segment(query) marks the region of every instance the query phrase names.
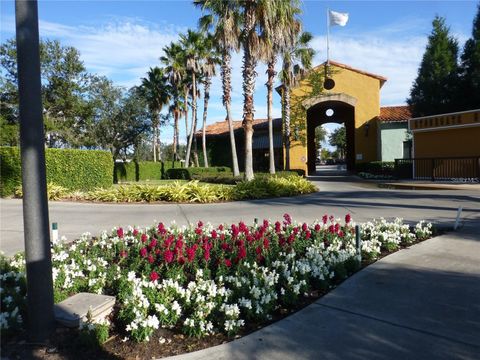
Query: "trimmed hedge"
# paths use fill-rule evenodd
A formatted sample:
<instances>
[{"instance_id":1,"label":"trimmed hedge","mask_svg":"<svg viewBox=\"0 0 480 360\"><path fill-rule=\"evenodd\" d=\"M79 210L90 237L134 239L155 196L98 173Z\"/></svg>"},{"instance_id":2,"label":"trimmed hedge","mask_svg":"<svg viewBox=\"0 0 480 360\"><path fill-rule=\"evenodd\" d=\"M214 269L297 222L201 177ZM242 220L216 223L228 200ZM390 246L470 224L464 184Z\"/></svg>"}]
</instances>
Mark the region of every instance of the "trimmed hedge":
<instances>
[{"instance_id":1,"label":"trimmed hedge","mask_svg":"<svg viewBox=\"0 0 480 360\"><path fill-rule=\"evenodd\" d=\"M356 169L357 173L363 172L368 173L375 175L394 176L395 168L395 162L389 162L376 161L372 162L360 163L356 164Z\"/></svg>"},{"instance_id":2,"label":"trimmed hedge","mask_svg":"<svg viewBox=\"0 0 480 360\"><path fill-rule=\"evenodd\" d=\"M132 161L128 163L115 163L114 178L114 182L130 182L150 180L160 180L165 178L165 172L172 168L172 161L160 162L145 161L137 162ZM181 162L175 162L175 169L181 168Z\"/></svg>"},{"instance_id":3,"label":"trimmed hedge","mask_svg":"<svg viewBox=\"0 0 480 360\"><path fill-rule=\"evenodd\" d=\"M45 155L46 157L47 181L66 188L72 191L80 190L87 191L101 187L103 188L112 186L112 181L113 163L111 154L107 151L93 150L59 149L46 149ZM15 188L21 185L21 164L19 147L0 147L0 192L2 197L13 195Z\"/></svg>"}]
</instances>

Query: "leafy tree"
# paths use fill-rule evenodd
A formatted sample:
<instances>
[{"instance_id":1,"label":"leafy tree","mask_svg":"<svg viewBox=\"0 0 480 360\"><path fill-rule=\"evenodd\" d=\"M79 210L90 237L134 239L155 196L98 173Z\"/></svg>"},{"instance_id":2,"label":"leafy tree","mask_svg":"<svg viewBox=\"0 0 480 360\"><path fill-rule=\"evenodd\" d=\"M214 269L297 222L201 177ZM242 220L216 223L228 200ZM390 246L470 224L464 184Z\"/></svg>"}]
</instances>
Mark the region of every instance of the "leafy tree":
<instances>
[{"instance_id":1,"label":"leafy tree","mask_svg":"<svg viewBox=\"0 0 480 360\"><path fill-rule=\"evenodd\" d=\"M346 145L347 147L346 138L346 130L344 126L341 126L332 132L329 137L329 144L337 148L337 152L339 153L339 157L344 158L346 153Z\"/></svg>"},{"instance_id":2,"label":"leafy tree","mask_svg":"<svg viewBox=\"0 0 480 360\"><path fill-rule=\"evenodd\" d=\"M324 142L325 142L327 136L327 132L325 128L324 127L320 125L315 128L315 143L318 148L322 147L321 146L320 144Z\"/></svg>"},{"instance_id":3,"label":"leafy tree","mask_svg":"<svg viewBox=\"0 0 480 360\"><path fill-rule=\"evenodd\" d=\"M406 101L412 108L412 113L414 117L451 112L456 110L455 97L458 80L458 67L457 63L458 51L458 42L449 33L449 29L445 24L445 19L437 16L432 23L433 29L428 39L428 43L417 76L410 93L410 98Z\"/></svg>"},{"instance_id":4,"label":"leafy tree","mask_svg":"<svg viewBox=\"0 0 480 360\"><path fill-rule=\"evenodd\" d=\"M199 22L201 30L211 30L221 56L221 71L223 95L222 99L226 112L226 121L228 122L232 157L232 167L234 176L240 176L233 125L231 114L231 52L234 51L238 52L240 45L240 39L242 19L238 1L210 0L195 0L194 3L208 13L202 17Z\"/></svg>"},{"instance_id":5,"label":"leafy tree","mask_svg":"<svg viewBox=\"0 0 480 360\"><path fill-rule=\"evenodd\" d=\"M122 152L126 153L130 149L134 148L145 140L145 136L149 135L152 128L149 111L147 109L147 104L138 87L131 88L127 93L123 93L122 89L114 86L112 82L104 77L96 77L93 88L94 92L92 101L95 101L95 119L92 130L96 137L100 147L110 150L114 159L117 159Z\"/></svg>"},{"instance_id":6,"label":"leafy tree","mask_svg":"<svg viewBox=\"0 0 480 360\"><path fill-rule=\"evenodd\" d=\"M473 23L472 36L465 44L461 58L460 71L460 85L458 103L459 101L460 106L459 110L468 110L480 108L480 4L479 2L477 13Z\"/></svg>"},{"instance_id":7,"label":"leafy tree","mask_svg":"<svg viewBox=\"0 0 480 360\"><path fill-rule=\"evenodd\" d=\"M286 169L290 170L290 145L291 129L290 116L291 112L290 99L290 89L303 77L307 70L311 68L311 63L315 52L310 46L309 42L313 39L313 35L307 32L300 33L301 28L297 28L298 32L296 38L291 47L287 48L283 53L283 66L281 76L283 83L284 90L283 97L283 109L284 127L285 131L284 135L285 139L286 163Z\"/></svg>"},{"instance_id":8,"label":"leafy tree","mask_svg":"<svg viewBox=\"0 0 480 360\"><path fill-rule=\"evenodd\" d=\"M159 160L161 160L160 149L158 145L160 142L159 136L160 118L160 113L163 107L167 105L170 100L170 87L167 81L167 77L163 69L158 67L153 67L147 73L147 77L142 79L142 85L138 88L139 92L146 102L149 110L152 124L153 140L153 161L157 162L157 152L159 155Z\"/></svg>"},{"instance_id":9,"label":"leafy tree","mask_svg":"<svg viewBox=\"0 0 480 360\"><path fill-rule=\"evenodd\" d=\"M91 82L91 75L87 73L78 51L72 47L62 46L58 41L42 40L40 46L42 93L47 141L47 145L52 147L63 146L79 147L84 145L88 125L92 111L90 104L86 100ZM5 41L0 47L0 97L2 104L0 111L0 115L3 119L2 126L18 124L18 93L17 78L16 45L14 39Z\"/></svg>"}]
</instances>

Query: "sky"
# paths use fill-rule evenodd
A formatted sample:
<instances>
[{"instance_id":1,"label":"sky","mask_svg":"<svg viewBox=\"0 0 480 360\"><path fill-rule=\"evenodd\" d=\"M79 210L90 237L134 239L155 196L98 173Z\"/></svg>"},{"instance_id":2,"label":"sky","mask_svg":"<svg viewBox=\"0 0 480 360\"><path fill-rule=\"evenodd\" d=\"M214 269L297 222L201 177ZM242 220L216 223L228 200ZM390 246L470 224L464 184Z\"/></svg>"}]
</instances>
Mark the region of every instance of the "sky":
<instances>
[{"instance_id":1,"label":"sky","mask_svg":"<svg viewBox=\"0 0 480 360\"><path fill-rule=\"evenodd\" d=\"M318 65L326 60L327 9L349 13L349 21L345 27L335 26L330 28L330 59L388 78L381 91L381 106L404 104L419 67L431 29L431 22L436 15L444 17L452 35L456 37L461 47L471 35L473 19L477 8L478 1L324 1L304 0L302 18L304 29L314 35L312 47L317 51L312 65ZM39 0L39 29L41 38L58 39L64 45L73 46L78 49L88 71L106 76L119 85L127 88L139 84L150 67L161 65L159 61L164 46L178 39L180 33L196 28L202 12L189 1L178 0L118 1ZM241 120L243 103L241 69L242 57L241 53L233 55L233 76L232 113L235 120ZM0 38L2 42L15 36L14 0L0 0ZM256 118L266 118L266 66L259 63L254 101ZM221 83L218 75L212 85L208 122L224 121L225 113L221 100ZM280 99L276 93L274 99L274 116L281 116ZM169 127L163 130L162 141L170 142L173 130ZM199 100L199 120L202 116L203 100ZM326 127L330 132L335 126L331 125Z\"/></svg>"}]
</instances>

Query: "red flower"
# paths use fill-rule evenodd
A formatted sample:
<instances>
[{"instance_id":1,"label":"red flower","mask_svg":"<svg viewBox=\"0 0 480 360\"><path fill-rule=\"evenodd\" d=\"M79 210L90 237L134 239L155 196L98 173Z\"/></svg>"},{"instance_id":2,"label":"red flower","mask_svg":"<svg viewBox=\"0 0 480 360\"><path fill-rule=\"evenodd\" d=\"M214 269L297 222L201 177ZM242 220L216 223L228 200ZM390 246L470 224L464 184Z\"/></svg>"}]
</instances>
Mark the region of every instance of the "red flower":
<instances>
[{"instance_id":1,"label":"red flower","mask_svg":"<svg viewBox=\"0 0 480 360\"><path fill-rule=\"evenodd\" d=\"M133 232L133 236L137 236L138 234L138 229L134 228Z\"/></svg>"},{"instance_id":2,"label":"red flower","mask_svg":"<svg viewBox=\"0 0 480 360\"><path fill-rule=\"evenodd\" d=\"M149 255L148 257L148 261L151 265L154 261L154 257L151 255Z\"/></svg>"},{"instance_id":3,"label":"red flower","mask_svg":"<svg viewBox=\"0 0 480 360\"><path fill-rule=\"evenodd\" d=\"M263 240L263 244L266 249L270 248L269 247L269 240L268 238L264 238Z\"/></svg>"},{"instance_id":4,"label":"red flower","mask_svg":"<svg viewBox=\"0 0 480 360\"><path fill-rule=\"evenodd\" d=\"M141 240L144 244L148 239L148 238L147 234L142 234L141 236Z\"/></svg>"},{"instance_id":5,"label":"red flower","mask_svg":"<svg viewBox=\"0 0 480 360\"><path fill-rule=\"evenodd\" d=\"M141 248L140 251L140 256L142 257L146 257L148 252L147 248L143 247L145 248Z\"/></svg>"},{"instance_id":6,"label":"red flower","mask_svg":"<svg viewBox=\"0 0 480 360\"><path fill-rule=\"evenodd\" d=\"M330 233L335 233L336 231L335 232L335 227L332 223L332 225L330 225L328 229Z\"/></svg>"},{"instance_id":7,"label":"red flower","mask_svg":"<svg viewBox=\"0 0 480 360\"><path fill-rule=\"evenodd\" d=\"M234 224L232 224L231 227L232 237L237 237L239 233L239 231L238 227Z\"/></svg>"},{"instance_id":8,"label":"red flower","mask_svg":"<svg viewBox=\"0 0 480 360\"><path fill-rule=\"evenodd\" d=\"M159 279L159 274L157 272L153 271L150 274L150 280L153 282Z\"/></svg>"},{"instance_id":9,"label":"red flower","mask_svg":"<svg viewBox=\"0 0 480 360\"><path fill-rule=\"evenodd\" d=\"M123 228L119 227L121 228L118 228L116 232L117 232L117 236L120 238L123 238L124 235Z\"/></svg>"},{"instance_id":10,"label":"red flower","mask_svg":"<svg viewBox=\"0 0 480 360\"><path fill-rule=\"evenodd\" d=\"M219 232L220 231L223 231L224 229L223 223L222 225L221 223L218 227Z\"/></svg>"},{"instance_id":11,"label":"red flower","mask_svg":"<svg viewBox=\"0 0 480 360\"><path fill-rule=\"evenodd\" d=\"M281 231L281 224L278 220L275 224L275 232L278 233Z\"/></svg>"},{"instance_id":12,"label":"red flower","mask_svg":"<svg viewBox=\"0 0 480 360\"><path fill-rule=\"evenodd\" d=\"M263 263L265 259L263 255L258 255L257 257L257 261L260 265L261 264Z\"/></svg>"},{"instance_id":13,"label":"red flower","mask_svg":"<svg viewBox=\"0 0 480 360\"><path fill-rule=\"evenodd\" d=\"M262 247L261 246L257 246L256 249L256 254L259 255L262 253Z\"/></svg>"},{"instance_id":14,"label":"red flower","mask_svg":"<svg viewBox=\"0 0 480 360\"><path fill-rule=\"evenodd\" d=\"M200 235L202 234L202 229L198 227L196 228L195 229L195 234Z\"/></svg>"},{"instance_id":15,"label":"red flower","mask_svg":"<svg viewBox=\"0 0 480 360\"><path fill-rule=\"evenodd\" d=\"M167 264L172 262L173 261L174 253L170 250L166 250L163 255L164 260Z\"/></svg>"},{"instance_id":16,"label":"red flower","mask_svg":"<svg viewBox=\"0 0 480 360\"><path fill-rule=\"evenodd\" d=\"M195 258L196 250L197 250L197 246L195 243L192 247L188 247L186 250L188 262L192 262Z\"/></svg>"},{"instance_id":17,"label":"red flower","mask_svg":"<svg viewBox=\"0 0 480 360\"><path fill-rule=\"evenodd\" d=\"M350 222L351 220L352 222L352 216L350 214L346 214L348 215L345 215L345 224L349 224Z\"/></svg>"},{"instance_id":18,"label":"red flower","mask_svg":"<svg viewBox=\"0 0 480 360\"><path fill-rule=\"evenodd\" d=\"M339 237L343 238L344 236L344 232L343 231L339 231L338 233Z\"/></svg>"},{"instance_id":19,"label":"red flower","mask_svg":"<svg viewBox=\"0 0 480 360\"><path fill-rule=\"evenodd\" d=\"M308 225L305 223L303 223L302 225L302 229L305 233L308 229Z\"/></svg>"},{"instance_id":20,"label":"red flower","mask_svg":"<svg viewBox=\"0 0 480 360\"><path fill-rule=\"evenodd\" d=\"M215 239L216 239L218 235L216 231L214 230L212 230L211 235L212 238Z\"/></svg>"},{"instance_id":21,"label":"red flower","mask_svg":"<svg viewBox=\"0 0 480 360\"><path fill-rule=\"evenodd\" d=\"M328 220L328 216L326 213L324 216L323 214L322 220L323 224L326 224Z\"/></svg>"},{"instance_id":22,"label":"red flower","mask_svg":"<svg viewBox=\"0 0 480 360\"><path fill-rule=\"evenodd\" d=\"M197 226L198 228L202 228L204 224L203 223L202 221L198 221Z\"/></svg>"},{"instance_id":23,"label":"red flower","mask_svg":"<svg viewBox=\"0 0 480 360\"><path fill-rule=\"evenodd\" d=\"M185 258L183 256L179 256L181 257L178 257L177 262L181 265L183 265L185 262Z\"/></svg>"},{"instance_id":24,"label":"red flower","mask_svg":"<svg viewBox=\"0 0 480 360\"><path fill-rule=\"evenodd\" d=\"M286 224L289 225L291 224L291 218L289 214L285 213L283 216Z\"/></svg>"},{"instance_id":25,"label":"red flower","mask_svg":"<svg viewBox=\"0 0 480 360\"><path fill-rule=\"evenodd\" d=\"M121 250L119 254L120 257L125 258L128 256L128 252L125 250Z\"/></svg>"},{"instance_id":26,"label":"red flower","mask_svg":"<svg viewBox=\"0 0 480 360\"><path fill-rule=\"evenodd\" d=\"M221 233L223 234L220 234L220 240L222 240L222 242L225 238L225 234Z\"/></svg>"},{"instance_id":27,"label":"red flower","mask_svg":"<svg viewBox=\"0 0 480 360\"><path fill-rule=\"evenodd\" d=\"M182 240L180 239L179 238L176 242L175 247L176 249L180 250L182 249L184 244Z\"/></svg>"},{"instance_id":28,"label":"red flower","mask_svg":"<svg viewBox=\"0 0 480 360\"><path fill-rule=\"evenodd\" d=\"M241 247L239 248L238 257L240 259L244 259L246 256L247 255L245 247Z\"/></svg>"},{"instance_id":29,"label":"red flower","mask_svg":"<svg viewBox=\"0 0 480 360\"><path fill-rule=\"evenodd\" d=\"M150 248L154 248L157 244L157 240L154 238L153 238L150 243L150 245L149 243Z\"/></svg>"},{"instance_id":30,"label":"red flower","mask_svg":"<svg viewBox=\"0 0 480 360\"><path fill-rule=\"evenodd\" d=\"M305 233L305 237L306 239L310 239L311 235L311 233L308 229Z\"/></svg>"},{"instance_id":31,"label":"red flower","mask_svg":"<svg viewBox=\"0 0 480 360\"><path fill-rule=\"evenodd\" d=\"M159 223L158 228L157 226L157 231L158 233L163 235L164 233L165 235L166 231L165 227L163 223Z\"/></svg>"},{"instance_id":32,"label":"red flower","mask_svg":"<svg viewBox=\"0 0 480 360\"><path fill-rule=\"evenodd\" d=\"M340 225L341 224L337 223L335 225L335 232L337 232L338 233L340 229Z\"/></svg>"},{"instance_id":33,"label":"red flower","mask_svg":"<svg viewBox=\"0 0 480 360\"><path fill-rule=\"evenodd\" d=\"M229 268L230 268L232 264L231 260L227 259L224 259L225 266Z\"/></svg>"},{"instance_id":34,"label":"red flower","mask_svg":"<svg viewBox=\"0 0 480 360\"><path fill-rule=\"evenodd\" d=\"M316 232L319 232L321 228L322 227L318 224L316 224L314 229L315 229Z\"/></svg>"},{"instance_id":35,"label":"red flower","mask_svg":"<svg viewBox=\"0 0 480 360\"><path fill-rule=\"evenodd\" d=\"M228 249L228 244L224 242L221 244L222 251L223 249L224 251Z\"/></svg>"},{"instance_id":36,"label":"red flower","mask_svg":"<svg viewBox=\"0 0 480 360\"><path fill-rule=\"evenodd\" d=\"M243 247L244 245L244 241L240 239L236 241L235 244L239 247Z\"/></svg>"},{"instance_id":37,"label":"red flower","mask_svg":"<svg viewBox=\"0 0 480 360\"><path fill-rule=\"evenodd\" d=\"M289 235L288 239L288 243L291 244L294 242L295 238L294 234L290 234L292 235Z\"/></svg>"},{"instance_id":38,"label":"red flower","mask_svg":"<svg viewBox=\"0 0 480 360\"><path fill-rule=\"evenodd\" d=\"M269 224L269 221L265 219L263 221L263 226L265 229L268 228Z\"/></svg>"}]
</instances>

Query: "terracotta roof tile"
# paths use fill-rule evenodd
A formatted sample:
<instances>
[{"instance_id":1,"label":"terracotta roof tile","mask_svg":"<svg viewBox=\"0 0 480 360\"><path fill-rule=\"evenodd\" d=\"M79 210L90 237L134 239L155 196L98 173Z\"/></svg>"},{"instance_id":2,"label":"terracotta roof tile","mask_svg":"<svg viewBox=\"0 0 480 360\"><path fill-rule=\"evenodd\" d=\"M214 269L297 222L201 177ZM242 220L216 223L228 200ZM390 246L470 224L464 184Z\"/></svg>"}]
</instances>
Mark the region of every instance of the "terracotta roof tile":
<instances>
[{"instance_id":1,"label":"terracotta roof tile","mask_svg":"<svg viewBox=\"0 0 480 360\"><path fill-rule=\"evenodd\" d=\"M207 126L206 131L206 135L214 136L217 135L223 135L229 132L228 121L221 121L208 125ZM255 119L253 125L255 130L261 128L268 126L268 119ZM233 121L233 125L234 131L236 131L242 128L242 120ZM278 126L281 119L277 118L273 119L274 127ZM199 129L196 134L197 136L202 133L202 129Z\"/></svg>"},{"instance_id":2,"label":"terracotta roof tile","mask_svg":"<svg viewBox=\"0 0 480 360\"><path fill-rule=\"evenodd\" d=\"M408 105L404 105L400 106L386 106L380 108L380 114L377 119L382 122L405 122L409 120L412 116L410 109Z\"/></svg>"}]
</instances>

